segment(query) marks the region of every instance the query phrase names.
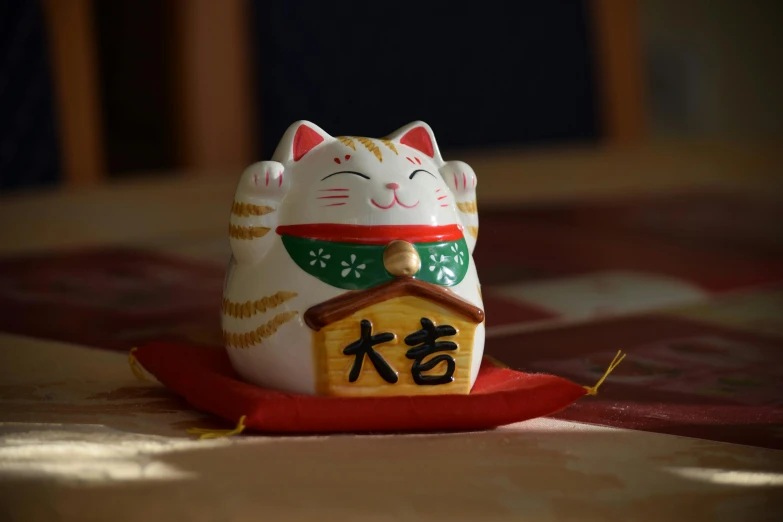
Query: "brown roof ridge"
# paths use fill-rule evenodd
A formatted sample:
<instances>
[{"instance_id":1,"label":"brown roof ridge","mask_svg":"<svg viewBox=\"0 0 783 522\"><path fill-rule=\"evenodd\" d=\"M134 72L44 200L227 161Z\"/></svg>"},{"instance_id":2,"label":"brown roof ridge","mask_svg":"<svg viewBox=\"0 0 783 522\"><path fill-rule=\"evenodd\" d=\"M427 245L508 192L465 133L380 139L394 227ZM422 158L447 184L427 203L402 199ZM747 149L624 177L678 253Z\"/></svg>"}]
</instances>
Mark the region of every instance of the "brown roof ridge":
<instances>
[{"instance_id":1,"label":"brown roof ridge","mask_svg":"<svg viewBox=\"0 0 783 522\"><path fill-rule=\"evenodd\" d=\"M307 325L312 329L318 331L329 324L342 319L358 311L371 305L391 298L409 295L423 298L445 307L477 324L484 321L484 311L460 297L448 289L410 277L401 277L387 283L364 290L350 291L312 307L305 312L304 319Z\"/></svg>"}]
</instances>

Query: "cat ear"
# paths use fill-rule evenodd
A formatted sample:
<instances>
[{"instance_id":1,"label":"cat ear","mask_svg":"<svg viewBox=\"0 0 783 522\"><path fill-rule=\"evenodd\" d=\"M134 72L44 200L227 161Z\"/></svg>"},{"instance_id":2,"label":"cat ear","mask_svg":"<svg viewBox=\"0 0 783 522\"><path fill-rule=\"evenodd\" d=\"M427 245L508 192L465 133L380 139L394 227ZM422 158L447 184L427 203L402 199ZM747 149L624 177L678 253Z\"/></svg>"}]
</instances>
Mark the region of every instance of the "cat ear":
<instances>
[{"instance_id":1,"label":"cat ear","mask_svg":"<svg viewBox=\"0 0 783 522\"><path fill-rule=\"evenodd\" d=\"M273 156L273 160L282 163L296 162L300 160L311 151L326 141L334 140L331 136L316 125L308 121L300 120L289 126L283 137L277 147Z\"/></svg>"},{"instance_id":2,"label":"cat ear","mask_svg":"<svg viewBox=\"0 0 783 522\"><path fill-rule=\"evenodd\" d=\"M426 122L419 121L415 121L399 129L386 138L412 148L433 159L439 164L443 162L432 130Z\"/></svg>"}]
</instances>

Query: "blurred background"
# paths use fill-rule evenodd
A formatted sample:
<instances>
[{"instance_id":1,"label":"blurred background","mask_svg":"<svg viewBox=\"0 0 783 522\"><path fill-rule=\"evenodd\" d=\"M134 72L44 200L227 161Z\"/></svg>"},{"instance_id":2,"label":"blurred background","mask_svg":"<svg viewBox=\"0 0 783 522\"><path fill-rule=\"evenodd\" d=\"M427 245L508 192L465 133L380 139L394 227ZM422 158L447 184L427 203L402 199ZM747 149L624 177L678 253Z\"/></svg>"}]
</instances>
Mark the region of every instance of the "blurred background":
<instances>
[{"instance_id":1,"label":"blurred background","mask_svg":"<svg viewBox=\"0 0 783 522\"><path fill-rule=\"evenodd\" d=\"M352 2L228 0L1 0L0 5L0 189L5 192L95 186L121 179L182 177L201 171L222 175L269 156L285 128L299 118L313 121L332 134L383 136L407 122L422 119L432 126L446 155L503 150L523 154L539 150L622 148L673 140L756 141L783 136L783 62L782 3L775 0L619 0L484 2Z\"/></svg>"},{"instance_id":2,"label":"blurred background","mask_svg":"<svg viewBox=\"0 0 783 522\"><path fill-rule=\"evenodd\" d=\"M216 347L224 345L220 308L230 245L226 231L239 175L252 162L268 159L285 129L298 119L311 120L332 135L381 137L414 120L430 123L445 158L468 162L477 174L481 230L474 256L486 318L485 352L515 369L556 374L580 383L597 383L619 349L630 355L598 395L558 414L559 419L783 450L783 16L782 0L516 0L382 2L291 0L0 0L0 356L0 423L26 423L83 426L184 437L193 423L185 406L159 390L124 387L129 349L161 340ZM619 486L615 503L587 496L583 471L548 477L559 506L582 510L598 505L600 516L624 519L612 506L721 509L701 500L725 498L730 483L714 481L714 494L660 471L662 465L693 466L695 442L714 460L714 447L697 441L666 454L626 432L621 437L602 429L588 448L604 482L603 463L620 462L639 476L644 494ZM45 469L99 470L80 466L84 458L58 450L38 460L21 453L19 494L5 495L16 503L49 507L28 491L27 462L40 462ZM460 459L458 464L500 475L545 446L519 441L497 445L497 467ZM769 453L757 453L760 465L744 460L704 469L704 477L749 476L775 464ZM123 503L103 485L93 489L103 502L149 518L150 502L138 502L139 482L133 482ZM206 495L198 513L258 513L255 504ZM219 487L175 483L174 499L236 483L205 464L199 474ZM49 476L41 483L48 496L92 509L101 503L84 501L82 482L53 496ZM525 503L517 493L528 484L504 479L502 512ZM79 448L111 433L110 448L117 444L114 432L63 432ZM5 437L20 448L54 447L22 435ZM387 501L410 513L418 494ZM314 485L310 471L292 478L295 490ZM775 493L741 484L752 502ZM463 497L483 510L493 494ZM563 459L572 459L572 438L565 438ZM561 459L546 446L545 467ZM388 438L380 437L378 454L387 455ZM642 459L627 465L628 447ZM656 481L677 492L664 497ZM264 502L269 492L242 497ZM224 426L206 418L203 427Z\"/></svg>"}]
</instances>

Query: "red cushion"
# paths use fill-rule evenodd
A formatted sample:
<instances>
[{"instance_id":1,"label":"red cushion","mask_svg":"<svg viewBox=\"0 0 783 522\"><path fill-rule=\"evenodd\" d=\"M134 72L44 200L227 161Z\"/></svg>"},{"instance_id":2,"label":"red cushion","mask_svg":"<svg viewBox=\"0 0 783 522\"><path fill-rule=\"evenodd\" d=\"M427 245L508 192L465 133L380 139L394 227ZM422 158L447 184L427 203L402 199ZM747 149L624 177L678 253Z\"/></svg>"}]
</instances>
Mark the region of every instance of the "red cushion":
<instances>
[{"instance_id":1,"label":"red cushion","mask_svg":"<svg viewBox=\"0 0 783 522\"><path fill-rule=\"evenodd\" d=\"M261 388L241 381L233 369L224 349L208 348L169 343L152 343L136 350L135 355L144 368L170 389L184 398L196 408L210 412L235 423L245 414L245 426L250 430L281 433L386 432L486 429L539 417L559 411L587 393L584 387L559 377L543 374L529 374L497 367L487 360L483 362L472 392L468 395L407 396L368 398L322 397L280 392Z\"/></svg>"}]
</instances>

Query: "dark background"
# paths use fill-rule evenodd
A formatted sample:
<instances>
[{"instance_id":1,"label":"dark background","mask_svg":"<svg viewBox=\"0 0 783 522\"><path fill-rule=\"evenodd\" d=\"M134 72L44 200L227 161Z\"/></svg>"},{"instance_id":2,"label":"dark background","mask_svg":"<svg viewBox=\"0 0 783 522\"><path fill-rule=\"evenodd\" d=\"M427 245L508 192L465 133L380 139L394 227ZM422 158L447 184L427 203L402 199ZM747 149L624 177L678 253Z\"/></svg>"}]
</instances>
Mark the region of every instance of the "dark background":
<instances>
[{"instance_id":1,"label":"dark background","mask_svg":"<svg viewBox=\"0 0 783 522\"><path fill-rule=\"evenodd\" d=\"M783 3L778 0L612 0L538 0L463 2L328 2L309 0L218 2L183 0L0 0L0 191L83 183L138 176L159 177L212 169L234 170L270 155L285 128L298 119L312 120L333 135L347 134L380 137L415 119L430 123L445 154L461 149L507 147L516 151L547 148L563 150L574 144L623 146L656 140L755 141L783 136L783 31ZM90 111L82 123L69 116L66 128L83 128L98 136L100 156L69 146L63 151L84 153L79 173L70 172L67 184L61 169L64 161L57 113L79 96L57 101L63 74L53 74L50 34L82 37L89 42L90 67L67 78L96 71L96 93L87 93ZM251 118L232 127L232 108ZM85 28L62 14L83 13ZM56 41L57 50L68 50L68 39ZM618 115L632 126L617 130ZM598 48L602 42L613 42L612 48Z\"/></svg>"},{"instance_id":2,"label":"dark background","mask_svg":"<svg viewBox=\"0 0 783 522\"><path fill-rule=\"evenodd\" d=\"M473 3L431 2L404 3L374 2L323 2L315 0L268 2L256 0L251 3L252 70L264 72L256 78L259 137L257 158L269 158L285 128L298 119L310 119L333 135L353 134L381 137L414 120L424 120L432 126L442 149L512 144L523 145L595 140L600 136L586 8L583 2L545 1L506 3L495 0ZM177 169L176 86L177 67L171 31L171 0L96 1L94 15L106 161L110 176ZM54 105L41 4L24 0L0 0L0 159L0 186L5 189L55 184L60 177Z\"/></svg>"},{"instance_id":3,"label":"dark background","mask_svg":"<svg viewBox=\"0 0 783 522\"><path fill-rule=\"evenodd\" d=\"M10 190L23 187L52 185L57 182L59 175L59 157L56 130L53 94L46 43L46 36L40 6L37 2L17 0L0 0L0 191Z\"/></svg>"},{"instance_id":4,"label":"dark background","mask_svg":"<svg viewBox=\"0 0 783 522\"><path fill-rule=\"evenodd\" d=\"M260 69L268 72L260 81L260 119L265 130L260 146L263 158L270 156L284 130L297 119L309 119L333 135L383 136L411 121L424 120L432 126L441 148L511 144L532 144L597 139L598 131L587 15L584 2L563 1L507 2L491 0L476 2L420 2L408 4L381 2L325 2L312 0L292 2L254 2L256 54Z\"/></svg>"}]
</instances>

